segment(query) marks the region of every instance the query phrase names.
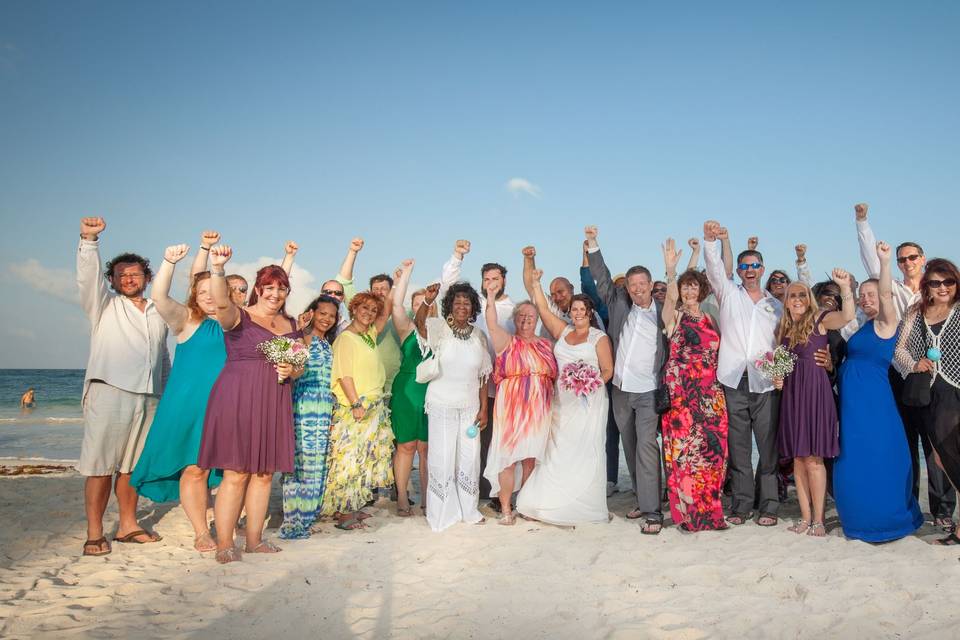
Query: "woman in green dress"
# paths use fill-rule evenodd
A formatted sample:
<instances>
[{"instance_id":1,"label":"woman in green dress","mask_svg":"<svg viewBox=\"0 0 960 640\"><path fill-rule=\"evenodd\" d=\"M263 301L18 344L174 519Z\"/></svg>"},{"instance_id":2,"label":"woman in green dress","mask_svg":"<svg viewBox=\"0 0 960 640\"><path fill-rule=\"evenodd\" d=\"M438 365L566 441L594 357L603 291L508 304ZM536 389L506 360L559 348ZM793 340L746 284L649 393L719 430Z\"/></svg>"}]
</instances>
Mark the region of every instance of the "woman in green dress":
<instances>
[{"instance_id":1,"label":"woman in green dress","mask_svg":"<svg viewBox=\"0 0 960 640\"><path fill-rule=\"evenodd\" d=\"M220 483L219 473L198 468L197 463L207 404L211 389L225 363L226 355L223 331L214 318L217 309L210 290L210 271L202 271L193 277L186 306L168 296L176 262L186 256L189 246L182 244L166 248L163 262L154 281L151 298L161 316L178 339L174 363L141 454L131 476L130 482L137 492L156 502L166 502L179 500L195 531L194 547L201 552L216 550L207 522L208 488Z\"/></svg>"},{"instance_id":2,"label":"woman in green dress","mask_svg":"<svg viewBox=\"0 0 960 640\"><path fill-rule=\"evenodd\" d=\"M421 494L421 509L425 510L425 501L427 481L427 419L424 409L424 404L427 385L416 382L416 369L423 359L423 354L413 322L408 316L403 304L414 262L410 258L401 264L399 277L393 290L392 319L400 341L402 358L400 368L392 383L391 412L393 429L397 444L394 460L394 472L397 489L397 512L399 516L406 517L411 515L407 491L413 463L414 454L419 454L419 470ZM424 291L415 291L411 297L411 306L414 313L424 301Z\"/></svg>"}]
</instances>

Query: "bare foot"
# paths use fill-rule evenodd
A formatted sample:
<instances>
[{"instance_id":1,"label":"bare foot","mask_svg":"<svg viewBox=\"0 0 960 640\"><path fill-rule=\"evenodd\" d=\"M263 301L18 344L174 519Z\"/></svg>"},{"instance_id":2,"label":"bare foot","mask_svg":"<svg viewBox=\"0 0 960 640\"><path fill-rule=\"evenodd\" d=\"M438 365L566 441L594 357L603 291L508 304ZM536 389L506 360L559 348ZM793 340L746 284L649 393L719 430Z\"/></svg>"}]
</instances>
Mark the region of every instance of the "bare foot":
<instances>
[{"instance_id":1,"label":"bare foot","mask_svg":"<svg viewBox=\"0 0 960 640\"><path fill-rule=\"evenodd\" d=\"M205 532L195 537L194 548L201 553L206 552L214 551L217 547L216 543L209 532Z\"/></svg>"}]
</instances>

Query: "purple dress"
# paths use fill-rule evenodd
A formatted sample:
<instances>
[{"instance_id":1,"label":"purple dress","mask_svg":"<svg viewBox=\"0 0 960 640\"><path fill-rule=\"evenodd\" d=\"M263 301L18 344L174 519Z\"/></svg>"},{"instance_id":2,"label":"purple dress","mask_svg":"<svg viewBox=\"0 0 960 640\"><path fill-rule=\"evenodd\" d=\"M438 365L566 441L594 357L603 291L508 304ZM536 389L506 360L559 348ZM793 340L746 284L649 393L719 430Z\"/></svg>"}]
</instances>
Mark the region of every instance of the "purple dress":
<instances>
[{"instance_id":1,"label":"purple dress","mask_svg":"<svg viewBox=\"0 0 960 640\"><path fill-rule=\"evenodd\" d=\"M791 458L813 456L825 458L833 458L839 455L839 433L837 412L831 384L826 370L816 364L813 353L829 344L826 334L819 334L816 327L806 343L796 345L790 350L798 356L793 372L785 378L780 403L780 420L777 438L780 457ZM826 313L817 319L817 327ZM782 343L785 347L789 344L785 338Z\"/></svg>"},{"instance_id":2,"label":"purple dress","mask_svg":"<svg viewBox=\"0 0 960 640\"><path fill-rule=\"evenodd\" d=\"M239 325L224 333L227 356L226 363L212 388L207 406L197 466L206 469L214 468L253 473L294 472L294 438L291 383L278 384L275 368L257 348L258 344L273 338L275 334L254 322L246 311L241 308ZM282 336L292 338L301 336L290 319L292 330Z\"/></svg>"}]
</instances>

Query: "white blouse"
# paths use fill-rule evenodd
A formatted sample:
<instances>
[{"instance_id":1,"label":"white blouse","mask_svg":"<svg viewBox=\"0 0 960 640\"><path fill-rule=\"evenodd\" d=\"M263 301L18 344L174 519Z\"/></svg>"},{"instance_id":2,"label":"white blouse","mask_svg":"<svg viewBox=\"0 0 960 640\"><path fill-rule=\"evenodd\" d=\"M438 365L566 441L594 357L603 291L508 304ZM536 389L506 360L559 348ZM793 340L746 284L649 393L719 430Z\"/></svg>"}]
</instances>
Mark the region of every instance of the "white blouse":
<instances>
[{"instance_id":1,"label":"white blouse","mask_svg":"<svg viewBox=\"0 0 960 640\"><path fill-rule=\"evenodd\" d=\"M426 345L439 360L439 375L428 383L425 401L425 407L428 412L433 408L462 409L479 408L479 392L480 388L492 371L492 364L484 334L475 328L467 340L458 339L444 320L439 318L428 318L426 322L427 336Z\"/></svg>"}]
</instances>

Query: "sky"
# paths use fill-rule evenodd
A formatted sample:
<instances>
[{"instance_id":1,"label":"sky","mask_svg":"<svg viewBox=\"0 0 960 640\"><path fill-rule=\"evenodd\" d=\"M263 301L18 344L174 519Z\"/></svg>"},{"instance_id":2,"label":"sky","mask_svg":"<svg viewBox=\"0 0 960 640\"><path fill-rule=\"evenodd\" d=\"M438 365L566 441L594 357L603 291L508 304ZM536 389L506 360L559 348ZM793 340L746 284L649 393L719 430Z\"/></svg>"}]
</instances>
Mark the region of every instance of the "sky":
<instances>
[{"instance_id":1,"label":"sky","mask_svg":"<svg viewBox=\"0 0 960 640\"><path fill-rule=\"evenodd\" d=\"M186 2L4 0L0 5L0 353L0 367L83 367L89 343L89 325L76 303L75 260L80 216L104 216L102 258L133 250L159 263L166 245L188 242L195 251L202 229L217 229L235 250L234 269L249 272L281 257L284 240L299 242L291 306L302 306L337 269L352 236L366 239L355 271L359 281L415 257L414 283L435 279L458 237L473 241L463 274L478 284L480 264L497 260L508 267L508 294L522 299L520 249L532 243L546 276L578 277L584 225L594 224L612 272L640 263L662 274L661 241L701 236L703 221L716 218L729 228L735 249L757 234L769 268L793 268L793 245L805 242L815 277L838 265L861 277L852 204L866 200L879 239L920 241L928 255L955 258L960 180L960 4L953 2L562 3Z\"/></svg>"}]
</instances>

